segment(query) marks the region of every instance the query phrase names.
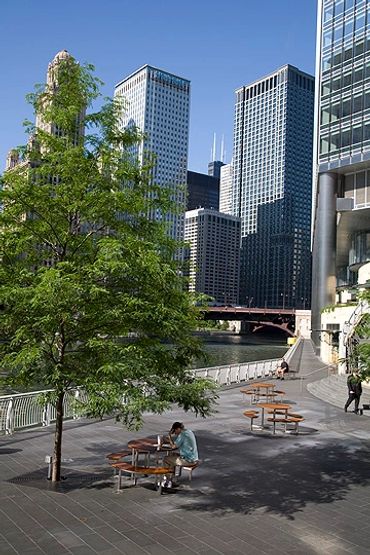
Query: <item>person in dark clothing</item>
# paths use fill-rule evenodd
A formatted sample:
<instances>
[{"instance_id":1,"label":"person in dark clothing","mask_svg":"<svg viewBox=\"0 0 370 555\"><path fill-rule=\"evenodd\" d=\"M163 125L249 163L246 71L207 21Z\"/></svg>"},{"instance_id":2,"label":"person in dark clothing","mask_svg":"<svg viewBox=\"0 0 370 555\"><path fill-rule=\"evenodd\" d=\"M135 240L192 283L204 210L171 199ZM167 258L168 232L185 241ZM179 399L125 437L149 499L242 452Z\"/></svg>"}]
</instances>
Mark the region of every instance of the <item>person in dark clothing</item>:
<instances>
[{"instance_id":1,"label":"person in dark clothing","mask_svg":"<svg viewBox=\"0 0 370 555\"><path fill-rule=\"evenodd\" d=\"M357 415L359 411L359 403L362 392L361 378L358 372L352 371L347 380L348 392L348 398L344 408L345 413L350 405L355 400L355 407L354 411Z\"/></svg>"},{"instance_id":2,"label":"person in dark clothing","mask_svg":"<svg viewBox=\"0 0 370 555\"><path fill-rule=\"evenodd\" d=\"M284 357L276 370L276 378L284 380L284 374L288 372L289 372L289 368L288 364L285 360Z\"/></svg>"}]
</instances>

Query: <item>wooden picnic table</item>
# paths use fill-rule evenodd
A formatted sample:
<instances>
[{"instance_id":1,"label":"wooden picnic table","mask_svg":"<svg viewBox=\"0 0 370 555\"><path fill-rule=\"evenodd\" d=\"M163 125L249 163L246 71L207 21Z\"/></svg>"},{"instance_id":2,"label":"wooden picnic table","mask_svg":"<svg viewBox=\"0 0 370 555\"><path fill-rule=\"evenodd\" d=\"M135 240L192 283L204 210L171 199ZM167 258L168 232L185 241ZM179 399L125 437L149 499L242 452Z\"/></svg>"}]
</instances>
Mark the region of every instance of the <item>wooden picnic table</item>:
<instances>
[{"instance_id":1,"label":"wooden picnic table","mask_svg":"<svg viewBox=\"0 0 370 555\"><path fill-rule=\"evenodd\" d=\"M265 403L259 403L255 406L263 408L262 409L262 427L264 424L264 413L265 409L275 411L284 411L286 414L291 407L292 406L286 403L272 403L267 402Z\"/></svg>"},{"instance_id":2,"label":"wooden picnic table","mask_svg":"<svg viewBox=\"0 0 370 555\"><path fill-rule=\"evenodd\" d=\"M266 401L272 400L276 395L273 390L276 384L270 383L261 382L259 383L255 383L244 388L239 389L243 395L252 395L252 403L260 401L260 397L266 397Z\"/></svg>"}]
</instances>

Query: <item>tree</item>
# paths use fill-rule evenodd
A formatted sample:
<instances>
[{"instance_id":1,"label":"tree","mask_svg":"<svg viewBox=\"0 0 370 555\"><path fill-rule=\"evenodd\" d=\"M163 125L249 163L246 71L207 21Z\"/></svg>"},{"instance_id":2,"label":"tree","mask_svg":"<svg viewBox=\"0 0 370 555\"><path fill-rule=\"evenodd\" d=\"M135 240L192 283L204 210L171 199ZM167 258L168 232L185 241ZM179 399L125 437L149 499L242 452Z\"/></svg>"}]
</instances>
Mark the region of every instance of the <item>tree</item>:
<instances>
[{"instance_id":1,"label":"tree","mask_svg":"<svg viewBox=\"0 0 370 555\"><path fill-rule=\"evenodd\" d=\"M0 226L1 239L0 254L0 353L9 384L27 387L37 383L54 390L50 397L56 408L56 420L52 480L60 480L64 400L68 391L77 385L86 390L87 400L80 408L84 415L95 417L113 414L128 427L139 428L145 411L161 413L174 403L203 416L211 412L216 393L209 380L195 379L189 369L191 362L202 354L201 346L191 333L197 326L199 310L191 296L185 291L180 265L175 255L178 245L167 235L165 225L147 218L148 211L165 214L174 209L169 192L155 186L150 178L153 164L139 165L132 155L142 138L137 129L120 130L119 119L123 106L118 100L107 100L99 111L91 113L92 105L99 95L100 82L94 75L92 66L79 66L71 56L61 53L48 74L48 83L29 96L36 114L36 126L28 123L29 143L20 153L22 160L2 175Z\"/></svg>"}]
</instances>

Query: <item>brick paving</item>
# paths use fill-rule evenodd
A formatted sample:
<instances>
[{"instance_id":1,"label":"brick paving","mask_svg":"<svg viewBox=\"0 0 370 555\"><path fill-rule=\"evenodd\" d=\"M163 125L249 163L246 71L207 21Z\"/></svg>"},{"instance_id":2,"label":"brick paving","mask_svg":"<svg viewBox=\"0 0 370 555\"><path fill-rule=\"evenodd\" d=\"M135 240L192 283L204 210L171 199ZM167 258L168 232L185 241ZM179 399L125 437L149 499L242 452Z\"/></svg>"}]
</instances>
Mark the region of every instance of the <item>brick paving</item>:
<instances>
[{"instance_id":1,"label":"brick paving","mask_svg":"<svg viewBox=\"0 0 370 555\"><path fill-rule=\"evenodd\" d=\"M63 473L66 479L55 489L46 479L45 455L52 451L53 430L43 428L0 437L0 554L72 554L76 555L151 554L288 554L369 555L370 548L370 419L348 413L311 396L306 389L306 384L325 375L322 362L314 356L310 343L306 341L298 363L300 379L277 382L297 411L306 417L299 436L279 434L274 437L268 432L249 433L249 422L241 414L248 405L236 386L221 390L217 412L209 419L203 420L177 410L161 416L146 416L144 428L139 432L127 432L112 419L96 422L66 422L63 446ZM153 478L142 478L134 488L125 481L122 493L115 493L111 470L104 459L106 454L123 448L130 438L166 432L173 421L181 419L196 432L202 464L193 474L193 481L189 484L186 473L179 488L161 496L153 489Z\"/></svg>"}]
</instances>

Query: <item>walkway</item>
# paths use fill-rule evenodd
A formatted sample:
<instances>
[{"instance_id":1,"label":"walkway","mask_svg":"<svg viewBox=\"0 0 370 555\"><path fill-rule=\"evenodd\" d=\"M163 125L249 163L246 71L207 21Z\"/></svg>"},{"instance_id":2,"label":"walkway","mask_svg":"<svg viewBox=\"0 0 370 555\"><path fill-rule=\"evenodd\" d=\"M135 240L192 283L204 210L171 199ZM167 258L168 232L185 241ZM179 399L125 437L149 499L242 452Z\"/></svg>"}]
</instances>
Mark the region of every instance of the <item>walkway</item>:
<instances>
[{"instance_id":1,"label":"walkway","mask_svg":"<svg viewBox=\"0 0 370 555\"><path fill-rule=\"evenodd\" d=\"M82 424L66 423L63 453L63 471L66 478L55 492L45 479L46 469L44 458L52 449L52 430L34 430L0 438L0 554L90 555L97 553L107 555L120 554L243 554L306 555L317 554L340 555L348 554L367 555L370 549L370 420L343 411L312 396L306 389L306 383L326 375L309 342L305 342L300 363L300 378L279 383L305 419L302 435L273 436L265 433L251 435L248 431L249 422L241 415L246 406L238 386L222 390L217 413L211 419L199 420L177 411L161 416L147 416L144 427L138 434L126 432L112 420ZM104 458L107 453L123 447L129 438L167 431L172 420L183 420L196 432L203 464L194 472L193 483L184 482L178 491L160 496L153 490L151 479L141 481L136 488L126 488L118 495L113 493L111 474Z\"/></svg>"}]
</instances>

